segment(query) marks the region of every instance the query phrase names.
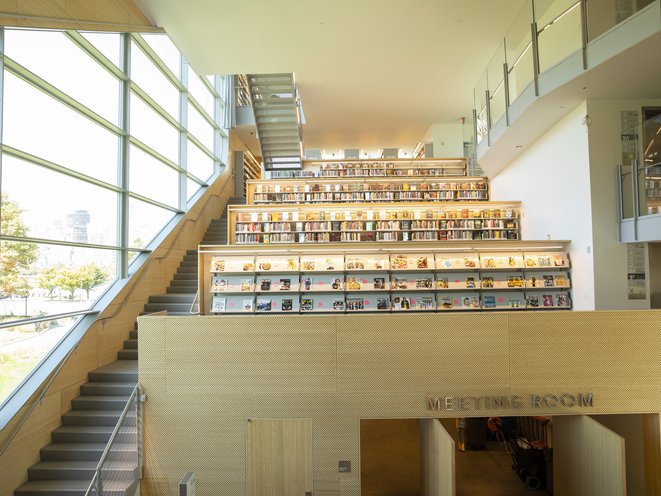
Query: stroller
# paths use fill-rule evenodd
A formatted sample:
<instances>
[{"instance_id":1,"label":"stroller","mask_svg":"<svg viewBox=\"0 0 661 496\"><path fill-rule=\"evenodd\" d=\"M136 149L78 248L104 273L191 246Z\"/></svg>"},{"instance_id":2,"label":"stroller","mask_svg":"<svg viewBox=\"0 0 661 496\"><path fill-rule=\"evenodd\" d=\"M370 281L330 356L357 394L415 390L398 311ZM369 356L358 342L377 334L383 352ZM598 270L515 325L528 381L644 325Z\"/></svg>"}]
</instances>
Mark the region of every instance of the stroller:
<instances>
[{"instance_id":1,"label":"stroller","mask_svg":"<svg viewBox=\"0 0 661 496\"><path fill-rule=\"evenodd\" d=\"M511 431L508 441L508 448L512 458L512 468L529 489L544 489L546 486L546 462L544 449L532 444L526 439L519 436L515 431Z\"/></svg>"}]
</instances>

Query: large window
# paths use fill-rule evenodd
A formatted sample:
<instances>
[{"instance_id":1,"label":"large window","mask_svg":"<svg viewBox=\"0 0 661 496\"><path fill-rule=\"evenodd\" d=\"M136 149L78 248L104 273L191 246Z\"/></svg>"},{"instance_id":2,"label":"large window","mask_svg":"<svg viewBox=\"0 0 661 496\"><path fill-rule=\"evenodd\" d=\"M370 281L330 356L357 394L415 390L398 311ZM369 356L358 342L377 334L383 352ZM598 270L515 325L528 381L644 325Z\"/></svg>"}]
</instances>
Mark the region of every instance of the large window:
<instances>
[{"instance_id":1,"label":"large window","mask_svg":"<svg viewBox=\"0 0 661 496\"><path fill-rule=\"evenodd\" d=\"M126 261L152 248L153 241L175 215L188 209L187 201L221 170L222 158L213 152L226 149L227 136L216 119L214 109L225 106L216 88L220 88L220 77L196 74L166 35L75 32L4 29L2 100L1 208L0 249L0 403L86 312L99 310L96 300L116 281L132 272ZM129 101L122 101L122 85L127 85ZM125 145L129 154L120 153Z\"/></svg>"}]
</instances>

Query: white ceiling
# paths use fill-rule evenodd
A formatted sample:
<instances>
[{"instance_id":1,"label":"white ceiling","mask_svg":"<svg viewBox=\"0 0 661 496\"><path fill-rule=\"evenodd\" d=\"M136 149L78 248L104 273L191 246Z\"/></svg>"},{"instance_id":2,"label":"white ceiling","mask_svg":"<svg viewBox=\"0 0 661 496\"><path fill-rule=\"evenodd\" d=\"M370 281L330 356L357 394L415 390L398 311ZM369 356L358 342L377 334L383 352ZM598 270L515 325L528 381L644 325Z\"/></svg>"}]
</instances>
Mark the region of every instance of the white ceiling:
<instances>
[{"instance_id":1,"label":"white ceiling","mask_svg":"<svg viewBox=\"0 0 661 496\"><path fill-rule=\"evenodd\" d=\"M457 123L463 117L469 117L473 107L472 89L525 0L186 0L136 0L146 15L157 25L163 27L199 73L214 74L294 72L296 76L305 115L304 142L306 148L324 148L328 149L397 147L411 150L433 124Z\"/></svg>"}]
</instances>

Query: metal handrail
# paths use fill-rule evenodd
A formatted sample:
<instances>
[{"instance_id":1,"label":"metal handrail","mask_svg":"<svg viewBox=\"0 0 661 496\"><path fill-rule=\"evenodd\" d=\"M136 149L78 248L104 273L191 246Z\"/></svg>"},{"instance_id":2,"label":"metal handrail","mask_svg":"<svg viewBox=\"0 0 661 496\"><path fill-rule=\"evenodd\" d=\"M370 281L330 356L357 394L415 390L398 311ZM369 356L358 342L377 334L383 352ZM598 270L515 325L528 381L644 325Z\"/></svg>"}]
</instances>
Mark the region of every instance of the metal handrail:
<instances>
[{"instance_id":1,"label":"metal handrail","mask_svg":"<svg viewBox=\"0 0 661 496\"><path fill-rule=\"evenodd\" d=\"M36 407L41 401L50 387L69 358L78 348L80 344L80 338L66 354L52 373L50 378L39 394L38 398L29 407L20 418L10 434L3 443L0 449L0 458L5 452L22 427L26 422ZM123 308L146 272L148 268L155 259L159 260L169 256L183 229L184 222L175 236L165 255L150 259L136 278L131 288L117 309L112 315L95 320L94 323L116 317ZM234 176L233 170L226 179L220 190L221 193L225 191L227 185ZM209 196L200 212L204 211L212 197L222 197L218 192ZM187 221L193 221L197 222L198 219L187 219ZM88 311L94 313L97 311Z\"/></svg>"},{"instance_id":2,"label":"metal handrail","mask_svg":"<svg viewBox=\"0 0 661 496\"><path fill-rule=\"evenodd\" d=\"M196 291L194 299L189 310L189 314L192 314L197 315L201 313L199 312L194 312L193 310L198 299L199 295L199 291L200 290Z\"/></svg>"},{"instance_id":3,"label":"metal handrail","mask_svg":"<svg viewBox=\"0 0 661 496\"><path fill-rule=\"evenodd\" d=\"M119 431L122 424L128 413L130 405L135 398L136 404L139 405L140 398L138 396L141 392L140 384L137 383L128 399L126 404L113 430L95 470L95 473L86 492L86 496L90 495L95 483L100 477L100 472L106 460L111 447ZM140 439L138 439L138 443L140 443Z\"/></svg>"},{"instance_id":4,"label":"metal handrail","mask_svg":"<svg viewBox=\"0 0 661 496\"><path fill-rule=\"evenodd\" d=\"M8 321L0 323L0 329L15 327L28 324L36 323L64 318L86 315L100 314L100 310L81 310L79 311L62 313L58 314L50 314L45 316L33 317L17 320Z\"/></svg>"}]
</instances>

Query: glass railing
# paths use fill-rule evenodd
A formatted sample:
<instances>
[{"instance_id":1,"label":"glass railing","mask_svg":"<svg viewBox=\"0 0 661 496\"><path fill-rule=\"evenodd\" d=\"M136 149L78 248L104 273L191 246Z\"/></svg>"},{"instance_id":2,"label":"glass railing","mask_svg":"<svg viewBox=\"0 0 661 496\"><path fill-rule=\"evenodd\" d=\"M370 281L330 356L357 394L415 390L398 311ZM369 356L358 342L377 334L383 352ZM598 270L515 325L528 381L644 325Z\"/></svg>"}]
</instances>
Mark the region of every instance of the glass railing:
<instances>
[{"instance_id":1,"label":"glass railing","mask_svg":"<svg viewBox=\"0 0 661 496\"><path fill-rule=\"evenodd\" d=\"M620 136L621 164L618 168L619 182L620 214L622 219L633 219L643 216L661 214L661 114L648 119L633 128L623 130Z\"/></svg>"},{"instance_id":2,"label":"glass railing","mask_svg":"<svg viewBox=\"0 0 661 496\"><path fill-rule=\"evenodd\" d=\"M487 65L474 87L474 106L476 125L476 144L489 137L489 131L503 118L509 119L508 113L512 104L534 83L535 97L539 92L537 77L586 47L588 43L651 4L658 0L619 1L607 0L526 0Z\"/></svg>"},{"instance_id":3,"label":"glass railing","mask_svg":"<svg viewBox=\"0 0 661 496\"><path fill-rule=\"evenodd\" d=\"M140 389L139 385L136 385L124 409L97 466L94 476L87 491L86 496L99 496L115 494L134 494L141 478L143 454L142 407Z\"/></svg>"}]
</instances>

